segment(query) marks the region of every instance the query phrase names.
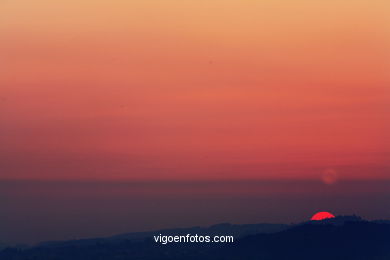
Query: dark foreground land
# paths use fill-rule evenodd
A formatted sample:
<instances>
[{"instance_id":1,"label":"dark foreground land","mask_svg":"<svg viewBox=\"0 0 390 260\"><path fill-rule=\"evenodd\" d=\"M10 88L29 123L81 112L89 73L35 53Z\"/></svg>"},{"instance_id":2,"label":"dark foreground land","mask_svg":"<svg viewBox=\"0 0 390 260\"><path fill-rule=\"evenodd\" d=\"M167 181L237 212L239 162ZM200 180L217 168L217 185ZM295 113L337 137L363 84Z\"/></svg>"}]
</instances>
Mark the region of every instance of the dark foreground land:
<instances>
[{"instance_id":1,"label":"dark foreground land","mask_svg":"<svg viewBox=\"0 0 390 260\"><path fill-rule=\"evenodd\" d=\"M246 259L273 260L285 259L312 260L348 259L355 260L390 260L390 223L386 221L369 222L358 219L346 219L342 217L333 220L309 222L298 225L270 225L266 224L248 225L218 225L208 228L197 228L170 230L147 233L133 233L107 238L44 243L34 247L24 249L10 248L3 249L0 253L0 259L9 260L43 260L47 259L52 260L133 259L145 260L154 259L218 259L233 259L242 260ZM169 243L165 245L155 242L152 236L159 233L168 234L217 234L224 235L235 234L235 243Z\"/></svg>"}]
</instances>

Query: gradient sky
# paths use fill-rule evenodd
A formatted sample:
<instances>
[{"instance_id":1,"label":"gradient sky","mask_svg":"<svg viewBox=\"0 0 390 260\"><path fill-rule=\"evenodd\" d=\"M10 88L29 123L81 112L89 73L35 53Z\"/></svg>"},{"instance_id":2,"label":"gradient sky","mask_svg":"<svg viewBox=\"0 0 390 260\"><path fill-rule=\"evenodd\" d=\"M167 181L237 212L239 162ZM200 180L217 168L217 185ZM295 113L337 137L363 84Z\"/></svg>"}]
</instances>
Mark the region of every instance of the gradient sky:
<instances>
[{"instance_id":1,"label":"gradient sky","mask_svg":"<svg viewBox=\"0 0 390 260\"><path fill-rule=\"evenodd\" d=\"M390 4L386 0L344 1L281 0L277 1L224 0L86 1L13 0L0 2L1 72L0 129L1 177L23 179L154 179L318 178L327 169L337 172L338 178L389 178L389 128L390 97L389 84Z\"/></svg>"},{"instance_id":2,"label":"gradient sky","mask_svg":"<svg viewBox=\"0 0 390 260\"><path fill-rule=\"evenodd\" d=\"M0 216L1 240L28 241L94 236L179 225L210 224L220 221L244 222L305 220L316 210L327 210L345 214L356 213L371 218L390 217L389 209L390 151L390 2L386 0L141 0L0 0ZM205 185L190 189L187 181L199 181ZM208 184L221 180L232 181L217 187ZM120 181L135 183L123 189ZM251 187L251 180L260 181L259 187ZM187 214L179 210L192 205ZM107 182L103 189L95 181ZM165 183L174 183L174 188L166 188ZM296 195L295 190L304 191L304 195ZM140 181L148 184L137 186Z\"/></svg>"}]
</instances>

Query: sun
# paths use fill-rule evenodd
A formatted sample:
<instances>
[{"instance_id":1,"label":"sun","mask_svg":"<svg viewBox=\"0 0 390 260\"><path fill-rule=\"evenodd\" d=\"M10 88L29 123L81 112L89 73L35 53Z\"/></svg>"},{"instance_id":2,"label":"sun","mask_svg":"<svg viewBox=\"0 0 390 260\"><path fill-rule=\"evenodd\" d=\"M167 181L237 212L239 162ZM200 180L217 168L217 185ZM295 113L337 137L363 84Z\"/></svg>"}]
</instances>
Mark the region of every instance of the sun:
<instances>
[{"instance_id":1,"label":"sun","mask_svg":"<svg viewBox=\"0 0 390 260\"><path fill-rule=\"evenodd\" d=\"M328 212L318 212L312 216L311 219L313 221L317 221L327 219L334 218L336 217L332 214Z\"/></svg>"}]
</instances>

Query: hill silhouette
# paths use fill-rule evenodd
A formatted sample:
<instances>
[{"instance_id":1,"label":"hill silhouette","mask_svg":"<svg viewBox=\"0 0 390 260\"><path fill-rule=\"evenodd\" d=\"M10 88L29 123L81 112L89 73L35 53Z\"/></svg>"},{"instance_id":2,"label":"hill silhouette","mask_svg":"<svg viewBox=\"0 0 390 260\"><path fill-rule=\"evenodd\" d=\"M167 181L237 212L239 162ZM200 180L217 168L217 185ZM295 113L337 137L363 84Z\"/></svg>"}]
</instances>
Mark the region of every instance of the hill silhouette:
<instances>
[{"instance_id":1,"label":"hill silhouette","mask_svg":"<svg viewBox=\"0 0 390 260\"><path fill-rule=\"evenodd\" d=\"M248 235L242 230L259 227L255 225L235 225L227 224L217 225L207 228L174 229L170 231L178 231L186 232L190 230L198 232L224 232L228 230L236 232L237 236L234 243L169 243L165 245L155 242L153 238L143 233L132 233L106 238L45 243L26 249L8 248L0 251L0 259L13 260L40 259L76 260L83 259L138 259L142 260L167 259L230 259L234 260L257 259L268 260L297 259L304 260L308 259L325 260L333 259L374 260L390 260L390 224L385 221L367 221L355 216L343 216L323 221L312 221L290 226L282 226L280 230L261 232L254 231ZM150 232L157 235L160 231ZM225 233L217 233L221 235L229 235Z\"/></svg>"},{"instance_id":2,"label":"hill silhouette","mask_svg":"<svg viewBox=\"0 0 390 260\"><path fill-rule=\"evenodd\" d=\"M38 244L39 247L58 247L76 245L74 246L85 245L93 245L98 242L103 243L114 243L126 240L130 240L134 242L141 241L159 234L166 235L184 235L188 234L209 235L231 235L237 238L260 233L275 233L286 229L290 227L289 225L281 224L269 224L265 223L236 225L228 223L223 223L205 227L201 227L197 226L188 228L181 228L167 229L145 232L138 232L126 233L104 238L85 239L65 241L51 241Z\"/></svg>"}]
</instances>

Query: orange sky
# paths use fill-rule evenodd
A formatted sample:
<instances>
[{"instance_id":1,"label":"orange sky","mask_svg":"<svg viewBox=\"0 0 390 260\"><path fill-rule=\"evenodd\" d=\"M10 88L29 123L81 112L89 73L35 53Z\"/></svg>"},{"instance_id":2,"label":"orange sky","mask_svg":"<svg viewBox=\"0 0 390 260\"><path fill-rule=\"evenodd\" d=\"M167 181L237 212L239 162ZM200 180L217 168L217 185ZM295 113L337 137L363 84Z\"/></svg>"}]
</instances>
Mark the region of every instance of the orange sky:
<instances>
[{"instance_id":1,"label":"orange sky","mask_svg":"<svg viewBox=\"0 0 390 260\"><path fill-rule=\"evenodd\" d=\"M37 179L318 179L330 172L337 179L372 178L389 178L390 126L389 116L390 110L390 4L387 0L325 1L301 0L293 1L217 0L93 1L5 0L0 5L0 178Z\"/></svg>"}]
</instances>

